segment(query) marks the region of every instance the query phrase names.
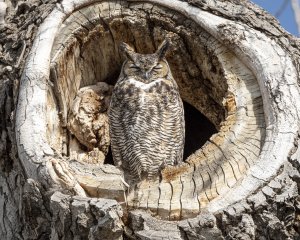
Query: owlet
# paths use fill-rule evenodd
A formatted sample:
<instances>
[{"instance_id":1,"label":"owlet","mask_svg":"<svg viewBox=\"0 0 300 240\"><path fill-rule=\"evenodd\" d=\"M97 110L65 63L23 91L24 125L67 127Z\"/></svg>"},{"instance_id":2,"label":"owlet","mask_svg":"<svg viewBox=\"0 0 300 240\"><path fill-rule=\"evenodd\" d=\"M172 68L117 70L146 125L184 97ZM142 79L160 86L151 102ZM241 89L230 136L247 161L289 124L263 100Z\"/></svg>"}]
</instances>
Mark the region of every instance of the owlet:
<instances>
[{"instance_id":1,"label":"owlet","mask_svg":"<svg viewBox=\"0 0 300 240\"><path fill-rule=\"evenodd\" d=\"M124 171L125 177L137 181L144 179L149 179L155 176L159 175L160 170L167 165L175 165L182 162L183 155L185 128L183 104L179 93L177 84L173 77L165 56L169 46L169 40L165 40L154 54L140 54L135 52L131 47L124 43L120 44L120 49L126 57L118 80L113 91L110 105L109 116L111 144L112 152L115 165L121 167Z\"/></svg>"}]
</instances>

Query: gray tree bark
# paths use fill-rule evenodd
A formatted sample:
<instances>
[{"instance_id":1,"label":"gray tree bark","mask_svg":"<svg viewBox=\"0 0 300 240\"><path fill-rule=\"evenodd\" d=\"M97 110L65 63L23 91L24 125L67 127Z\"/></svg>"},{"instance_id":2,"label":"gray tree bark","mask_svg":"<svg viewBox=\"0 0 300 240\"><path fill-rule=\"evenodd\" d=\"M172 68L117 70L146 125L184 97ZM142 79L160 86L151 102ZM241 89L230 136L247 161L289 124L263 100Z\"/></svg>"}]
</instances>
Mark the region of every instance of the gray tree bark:
<instances>
[{"instance_id":1,"label":"gray tree bark","mask_svg":"<svg viewBox=\"0 0 300 240\"><path fill-rule=\"evenodd\" d=\"M247 0L207 1L200 0L180 1L171 0L123 1L39 1L6 1L6 6L0 1L0 93L0 239L296 239L300 238L300 157L298 148L299 136L299 71L300 41L280 27L276 19ZM200 111L216 126L218 133L212 136L204 146L189 157L184 165L177 168L164 168L161 178L151 182L143 182L132 192L127 191L120 170L107 164L99 165L97 161L104 153L94 152L92 156L78 151L79 142L70 140L67 131L69 112L80 88L95 84L99 81L113 85L121 60L116 49L118 41L129 41L138 51L151 52L167 32L174 34L174 53L168 57L175 78L178 82L183 99ZM109 62L109 66L98 60L99 56ZM95 43L100 44L102 50L97 50Z\"/></svg>"}]
</instances>

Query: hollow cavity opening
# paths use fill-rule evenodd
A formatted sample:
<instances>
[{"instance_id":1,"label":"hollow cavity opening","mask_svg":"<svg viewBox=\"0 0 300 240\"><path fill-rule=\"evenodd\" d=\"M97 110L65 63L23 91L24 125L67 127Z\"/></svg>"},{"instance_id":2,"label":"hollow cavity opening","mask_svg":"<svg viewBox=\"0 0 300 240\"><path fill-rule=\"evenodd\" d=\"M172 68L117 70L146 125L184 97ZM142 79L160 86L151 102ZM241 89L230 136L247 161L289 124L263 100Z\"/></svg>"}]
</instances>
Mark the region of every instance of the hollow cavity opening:
<instances>
[{"instance_id":1,"label":"hollow cavity opening","mask_svg":"<svg viewBox=\"0 0 300 240\"><path fill-rule=\"evenodd\" d=\"M221 122L225 120L226 111L222 102L227 92L228 87L222 65L218 58L214 48L215 40L191 21L183 18L166 19L164 9L158 9L153 13L149 14L143 11L139 11L133 8L129 10L128 15L112 15L108 18L103 16L100 21L96 20L93 25L89 24L84 28L79 30L74 28L73 37L65 42L57 42L57 46L63 45L64 49L55 57L55 61L52 65L52 77L56 85L59 96L60 111L63 122L67 125L68 119L68 113L72 107L76 94L81 88L103 82L113 86L116 82L124 59L118 50L121 42L125 42L132 46L138 53L153 53L168 34L173 35L171 52L166 57L173 75L178 85L181 96L184 102L186 129L184 159L197 150L217 131ZM113 162L110 149L105 158L104 163L112 164ZM131 16L138 16L139 21L132 21Z\"/></svg>"}]
</instances>

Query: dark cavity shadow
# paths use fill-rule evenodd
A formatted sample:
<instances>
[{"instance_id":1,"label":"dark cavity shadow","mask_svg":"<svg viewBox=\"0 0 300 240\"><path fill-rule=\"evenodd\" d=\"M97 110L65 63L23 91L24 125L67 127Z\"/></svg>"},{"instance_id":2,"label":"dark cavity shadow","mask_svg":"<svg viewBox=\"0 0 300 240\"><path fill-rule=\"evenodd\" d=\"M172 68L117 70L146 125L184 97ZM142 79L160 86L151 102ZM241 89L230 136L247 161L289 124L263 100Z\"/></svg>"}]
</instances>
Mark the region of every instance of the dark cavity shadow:
<instances>
[{"instance_id":1,"label":"dark cavity shadow","mask_svg":"<svg viewBox=\"0 0 300 240\"><path fill-rule=\"evenodd\" d=\"M105 158L104 164L107 164L114 165L112 153L111 148L111 146L109 146L109 150Z\"/></svg>"},{"instance_id":2,"label":"dark cavity shadow","mask_svg":"<svg viewBox=\"0 0 300 240\"><path fill-rule=\"evenodd\" d=\"M186 102L183 102L184 106L185 124L185 137L184 156L184 160L197 150L201 148L205 143L213 134L217 133L217 129L215 127L204 115L191 105Z\"/></svg>"}]
</instances>

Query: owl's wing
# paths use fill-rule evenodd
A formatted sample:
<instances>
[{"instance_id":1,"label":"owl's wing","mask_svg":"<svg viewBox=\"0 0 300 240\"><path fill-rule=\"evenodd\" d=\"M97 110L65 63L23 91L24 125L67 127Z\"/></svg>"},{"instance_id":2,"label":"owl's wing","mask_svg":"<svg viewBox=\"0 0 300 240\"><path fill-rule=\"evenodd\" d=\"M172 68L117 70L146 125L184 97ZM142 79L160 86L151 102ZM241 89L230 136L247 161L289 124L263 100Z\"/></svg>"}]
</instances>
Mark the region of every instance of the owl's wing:
<instances>
[{"instance_id":1,"label":"owl's wing","mask_svg":"<svg viewBox=\"0 0 300 240\"><path fill-rule=\"evenodd\" d=\"M169 165L174 165L178 164L182 162L183 154L185 132L184 111L182 101L180 97L178 92L172 91L167 94L157 95L153 98L154 100L153 106L155 106L158 120L155 124L157 129L157 134L154 138L156 142L160 141L161 159L162 163Z\"/></svg>"},{"instance_id":2,"label":"owl's wing","mask_svg":"<svg viewBox=\"0 0 300 240\"><path fill-rule=\"evenodd\" d=\"M120 100L115 92L113 92L111 100L109 109L109 113L110 135L111 146L113 158L115 165L119 167L122 165L123 160L121 148L125 143L126 141L124 137L122 126L122 104Z\"/></svg>"}]
</instances>

